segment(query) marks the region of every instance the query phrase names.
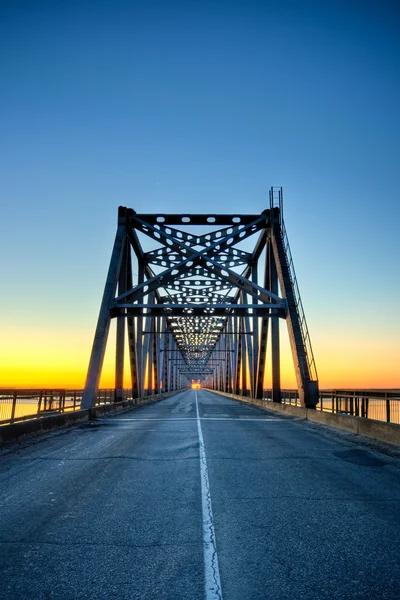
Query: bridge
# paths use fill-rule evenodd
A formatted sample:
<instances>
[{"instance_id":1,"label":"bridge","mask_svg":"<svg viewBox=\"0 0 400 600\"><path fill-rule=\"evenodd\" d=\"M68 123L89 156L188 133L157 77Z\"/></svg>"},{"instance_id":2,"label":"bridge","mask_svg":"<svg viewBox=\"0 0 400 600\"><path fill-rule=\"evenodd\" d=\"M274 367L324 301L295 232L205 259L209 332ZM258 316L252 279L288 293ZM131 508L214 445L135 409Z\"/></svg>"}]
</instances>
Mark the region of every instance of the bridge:
<instances>
[{"instance_id":1,"label":"bridge","mask_svg":"<svg viewBox=\"0 0 400 600\"><path fill-rule=\"evenodd\" d=\"M302 417L306 413L323 415L316 367L284 223L282 190L273 188L269 207L259 215L138 215L130 208L119 207L117 231L105 286L80 411L87 419L74 427L12 443L1 450L0 599L121 600L287 600L399 598L400 571L398 559L400 486L397 448L344 431L324 427ZM98 406L101 371L112 319L116 319L115 389L106 406L126 409L104 416ZM280 384L279 327L284 324L289 338L297 381L296 408L281 403L285 396ZM266 368L272 373L271 403L262 401ZM129 348L131 389L124 389L125 346ZM65 409L65 390L59 397ZM48 407L47 395L38 401ZM73 393L74 408L79 394Z\"/></svg>"},{"instance_id":2,"label":"bridge","mask_svg":"<svg viewBox=\"0 0 400 600\"><path fill-rule=\"evenodd\" d=\"M99 383L111 319L117 319L115 385L118 398L122 398L125 340L128 331L132 397L142 397L146 386L156 393L179 389L198 379L206 388L261 398L265 375L269 322L271 322L272 392L274 402L281 402L280 370L279 320L286 322L300 399L304 406L312 408L318 403L318 380L310 339L283 217L283 188L270 188L269 208L257 215L138 214L132 209L119 207L118 226L99 316L81 408L93 407ZM138 235L151 240L153 246L145 253ZM250 252L243 249L243 245L256 237L254 247ZM133 259L137 270L137 280L134 286ZM258 282L262 271L262 285Z\"/></svg>"}]
</instances>

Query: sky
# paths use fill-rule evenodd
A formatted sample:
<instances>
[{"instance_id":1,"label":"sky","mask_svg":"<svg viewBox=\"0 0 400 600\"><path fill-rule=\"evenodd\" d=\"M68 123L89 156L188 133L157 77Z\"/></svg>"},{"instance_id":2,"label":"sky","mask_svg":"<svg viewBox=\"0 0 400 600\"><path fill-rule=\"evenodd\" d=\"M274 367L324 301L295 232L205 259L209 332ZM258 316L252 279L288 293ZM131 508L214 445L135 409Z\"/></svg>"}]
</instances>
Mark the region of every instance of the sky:
<instances>
[{"instance_id":1,"label":"sky","mask_svg":"<svg viewBox=\"0 0 400 600\"><path fill-rule=\"evenodd\" d=\"M118 204L143 212L259 213L267 207L270 186L283 186L285 220L322 387L400 387L400 276L399 193L400 81L399 4L388 0L372 1L183 1L77 2L0 0L0 386L83 387L116 226ZM288 388L296 385L283 326L282 384ZM112 387L113 353L112 342L106 358L101 386Z\"/></svg>"}]
</instances>

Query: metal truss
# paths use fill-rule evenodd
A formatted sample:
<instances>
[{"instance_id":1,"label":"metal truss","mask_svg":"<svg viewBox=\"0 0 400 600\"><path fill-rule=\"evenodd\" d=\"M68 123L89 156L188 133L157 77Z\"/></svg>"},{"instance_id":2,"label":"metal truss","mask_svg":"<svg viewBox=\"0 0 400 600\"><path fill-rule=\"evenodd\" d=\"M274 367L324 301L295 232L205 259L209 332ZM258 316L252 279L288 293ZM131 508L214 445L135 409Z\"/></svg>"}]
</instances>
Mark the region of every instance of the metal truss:
<instances>
[{"instance_id":1,"label":"metal truss","mask_svg":"<svg viewBox=\"0 0 400 600\"><path fill-rule=\"evenodd\" d=\"M279 320L286 320L300 397L305 406L314 407L318 401L318 382L314 359L283 218L283 203L282 188L270 188L270 207L258 215L138 214L132 209L120 206L118 210L118 227L95 335L82 404L84 408L93 406L99 383L111 319L117 320L115 386L117 399L122 398L125 340L127 334L133 397L181 389L196 381L208 388L261 398L263 390L268 338L271 344L273 401L281 401L280 381ZM254 234L258 238L252 252L245 248ZM140 238L156 246L145 253ZM263 271L263 283L259 284L259 271ZM137 267L137 275L133 274L133 266Z\"/></svg>"}]
</instances>

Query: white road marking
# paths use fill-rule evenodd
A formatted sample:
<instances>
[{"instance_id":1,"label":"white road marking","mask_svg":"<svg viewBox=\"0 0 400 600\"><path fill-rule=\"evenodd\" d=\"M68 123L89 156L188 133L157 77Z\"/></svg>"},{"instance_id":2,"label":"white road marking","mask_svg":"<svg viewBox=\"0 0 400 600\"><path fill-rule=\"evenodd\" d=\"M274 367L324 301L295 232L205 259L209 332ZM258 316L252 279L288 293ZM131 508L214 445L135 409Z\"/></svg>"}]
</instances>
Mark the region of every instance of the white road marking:
<instances>
[{"instance_id":1,"label":"white road marking","mask_svg":"<svg viewBox=\"0 0 400 600\"><path fill-rule=\"evenodd\" d=\"M216 545L216 540L212 508L210 488L208 476L208 469L206 459L205 449L199 413L197 391L195 391L197 423L199 442L202 506L203 528L203 552L205 576L205 600L222 600L222 590L221 586Z\"/></svg>"}]
</instances>

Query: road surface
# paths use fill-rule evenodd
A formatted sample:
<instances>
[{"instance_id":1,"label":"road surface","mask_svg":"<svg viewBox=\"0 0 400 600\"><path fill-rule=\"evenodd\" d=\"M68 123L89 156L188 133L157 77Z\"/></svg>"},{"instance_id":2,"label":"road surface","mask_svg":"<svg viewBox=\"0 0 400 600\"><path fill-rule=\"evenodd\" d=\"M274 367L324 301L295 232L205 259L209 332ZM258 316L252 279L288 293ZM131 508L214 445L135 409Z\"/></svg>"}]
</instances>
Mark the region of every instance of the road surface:
<instances>
[{"instance_id":1,"label":"road surface","mask_svg":"<svg viewBox=\"0 0 400 600\"><path fill-rule=\"evenodd\" d=\"M0 598L8 600L184 600L389 599L400 598L399 527L400 485L398 459L353 436L336 433L293 419L282 418L204 390L189 390L158 403L9 446L1 454Z\"/></svg>"}]
</instances>

